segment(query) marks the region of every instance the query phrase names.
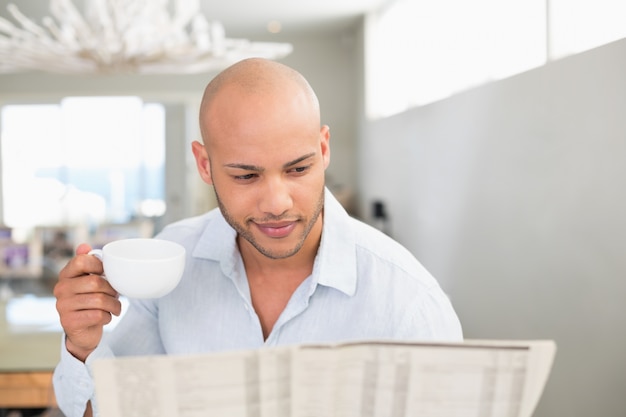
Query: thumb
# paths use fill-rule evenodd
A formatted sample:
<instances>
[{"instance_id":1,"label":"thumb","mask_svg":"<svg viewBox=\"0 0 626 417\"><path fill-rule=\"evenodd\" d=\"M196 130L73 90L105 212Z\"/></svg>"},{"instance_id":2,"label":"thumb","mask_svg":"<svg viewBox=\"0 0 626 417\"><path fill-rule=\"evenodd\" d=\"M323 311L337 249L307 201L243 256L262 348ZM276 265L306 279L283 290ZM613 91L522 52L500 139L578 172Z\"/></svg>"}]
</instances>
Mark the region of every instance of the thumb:
<instances>
[{"instance_id":1,"label":"thumb","mask_svg":"<svg viewBox=\"0 0 626 417\"><path fill-rule=\"evenodd\" d=\"M90 245L86 243L81 243L76 249L76 254L78 255L87 254L92 249Z\"/></svg>"}]
</instances>

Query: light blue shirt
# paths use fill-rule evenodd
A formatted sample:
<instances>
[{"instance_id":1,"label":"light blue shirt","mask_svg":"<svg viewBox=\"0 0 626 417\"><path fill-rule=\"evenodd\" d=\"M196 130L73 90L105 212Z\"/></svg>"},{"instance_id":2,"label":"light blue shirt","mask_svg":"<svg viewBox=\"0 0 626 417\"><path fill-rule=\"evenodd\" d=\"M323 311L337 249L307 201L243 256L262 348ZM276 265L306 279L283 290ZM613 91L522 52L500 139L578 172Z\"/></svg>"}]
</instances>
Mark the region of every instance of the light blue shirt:
<instances>
[{"instance_id":1,"label":"light blue shirt","mask_svg":"<svg viewBox=\"0 0 626 417\"><path fill-rule=\"evenodd\" d=\"M236 234L217 209L201 216L184 220L166 227L157 238L179 241L187 250L185 273L178 287L164 298L149 300L131 300L128 310L112 332L106 333L102 342L86 361L87 366L68 353L63 342L61 360L55 371L54 382L57 401L67 417L82 416L86 403L94 394L89 365L97 358L128 355L167 354L186 354L292 344L380 339L385 340L462 341L462 330L458 319L448 299L436 281L408 250L379 231L349 216L327 189L325 197L324 222L321 242L312 273L297 289L275 324L268 338L264 340L259 319L252 306L246 273L236 242Z\"/></svg>"}]
</instances>

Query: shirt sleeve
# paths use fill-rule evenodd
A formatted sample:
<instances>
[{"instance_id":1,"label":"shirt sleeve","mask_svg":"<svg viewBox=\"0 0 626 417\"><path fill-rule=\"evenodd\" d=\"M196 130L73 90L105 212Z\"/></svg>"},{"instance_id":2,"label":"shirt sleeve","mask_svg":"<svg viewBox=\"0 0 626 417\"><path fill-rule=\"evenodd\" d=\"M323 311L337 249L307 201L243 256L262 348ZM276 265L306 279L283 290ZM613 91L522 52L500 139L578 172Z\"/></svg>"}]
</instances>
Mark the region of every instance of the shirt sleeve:
<instances>
[{"instance_id":1,"label":"shirt sleeve","mask_svg":"<svg viewBox=\"0 0 626 417\"><path fill-rule=\"evenodd\" d=\"M61 346L61 358L54 372L53 378L53 382L56 400L59 407L66 417L83 417L86 408L87 402L91 400L94 415L98 415L97 410L97 405L95 399L95 393L91 370L92 361L102 358L114 357L113 353L107 345L101 344L90 354L85 363L76 358L67 350L65 342L65 335L63 335Z\"/></svg>"}]
</instances>

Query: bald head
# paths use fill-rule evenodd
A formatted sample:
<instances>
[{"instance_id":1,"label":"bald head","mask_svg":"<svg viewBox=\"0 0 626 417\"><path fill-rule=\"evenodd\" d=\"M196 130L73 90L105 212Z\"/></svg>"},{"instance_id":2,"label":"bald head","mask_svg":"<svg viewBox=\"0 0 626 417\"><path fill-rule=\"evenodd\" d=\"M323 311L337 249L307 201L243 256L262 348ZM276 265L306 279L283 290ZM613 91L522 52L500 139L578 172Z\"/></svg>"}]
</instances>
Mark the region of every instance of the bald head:
<instances>
[{"instance_id":1,"label":"bald head","mask_svg":"<svg viewBox=\"0 0 626 417\"><path fill-rule=\"evenodd\" d=\"M261 58L251 58L240 61L221 72L207 85L202 100L200 110L200 124L202 136L206 144L209 135L209 124L207 119L215 112L215 108L235 100L245 101L252 100L273 99L282 95L293 95L300 96L309 109L305 109L317 120L317 127L320 123L319 103L314 91L304 77L297 71L281 63Z\"/></svg>"}]
</instances>

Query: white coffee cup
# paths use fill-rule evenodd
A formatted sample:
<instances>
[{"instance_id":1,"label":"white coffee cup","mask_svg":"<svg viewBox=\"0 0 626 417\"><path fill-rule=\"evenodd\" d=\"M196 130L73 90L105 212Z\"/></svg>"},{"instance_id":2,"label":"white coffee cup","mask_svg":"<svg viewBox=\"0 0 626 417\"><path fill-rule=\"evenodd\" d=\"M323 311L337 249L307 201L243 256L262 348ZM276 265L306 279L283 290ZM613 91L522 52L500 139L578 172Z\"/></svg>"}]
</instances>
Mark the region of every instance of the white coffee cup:
<instances>
[{"instance_id":1,"label":"white coffee cup","mask_svg":"<svg viewBox=\"0 0 626 417\"><path fill-rule=\"evenodd\" d=\"M108 243L101 249L94 249L88 253L95 256L102 260L104 271L104 277L119 294L132 298L159 298L171 292L179 283L184 270L185 260L185 248L177 243L165 240L145 238L119 239Z\"/></svg>"}]
</instances>

